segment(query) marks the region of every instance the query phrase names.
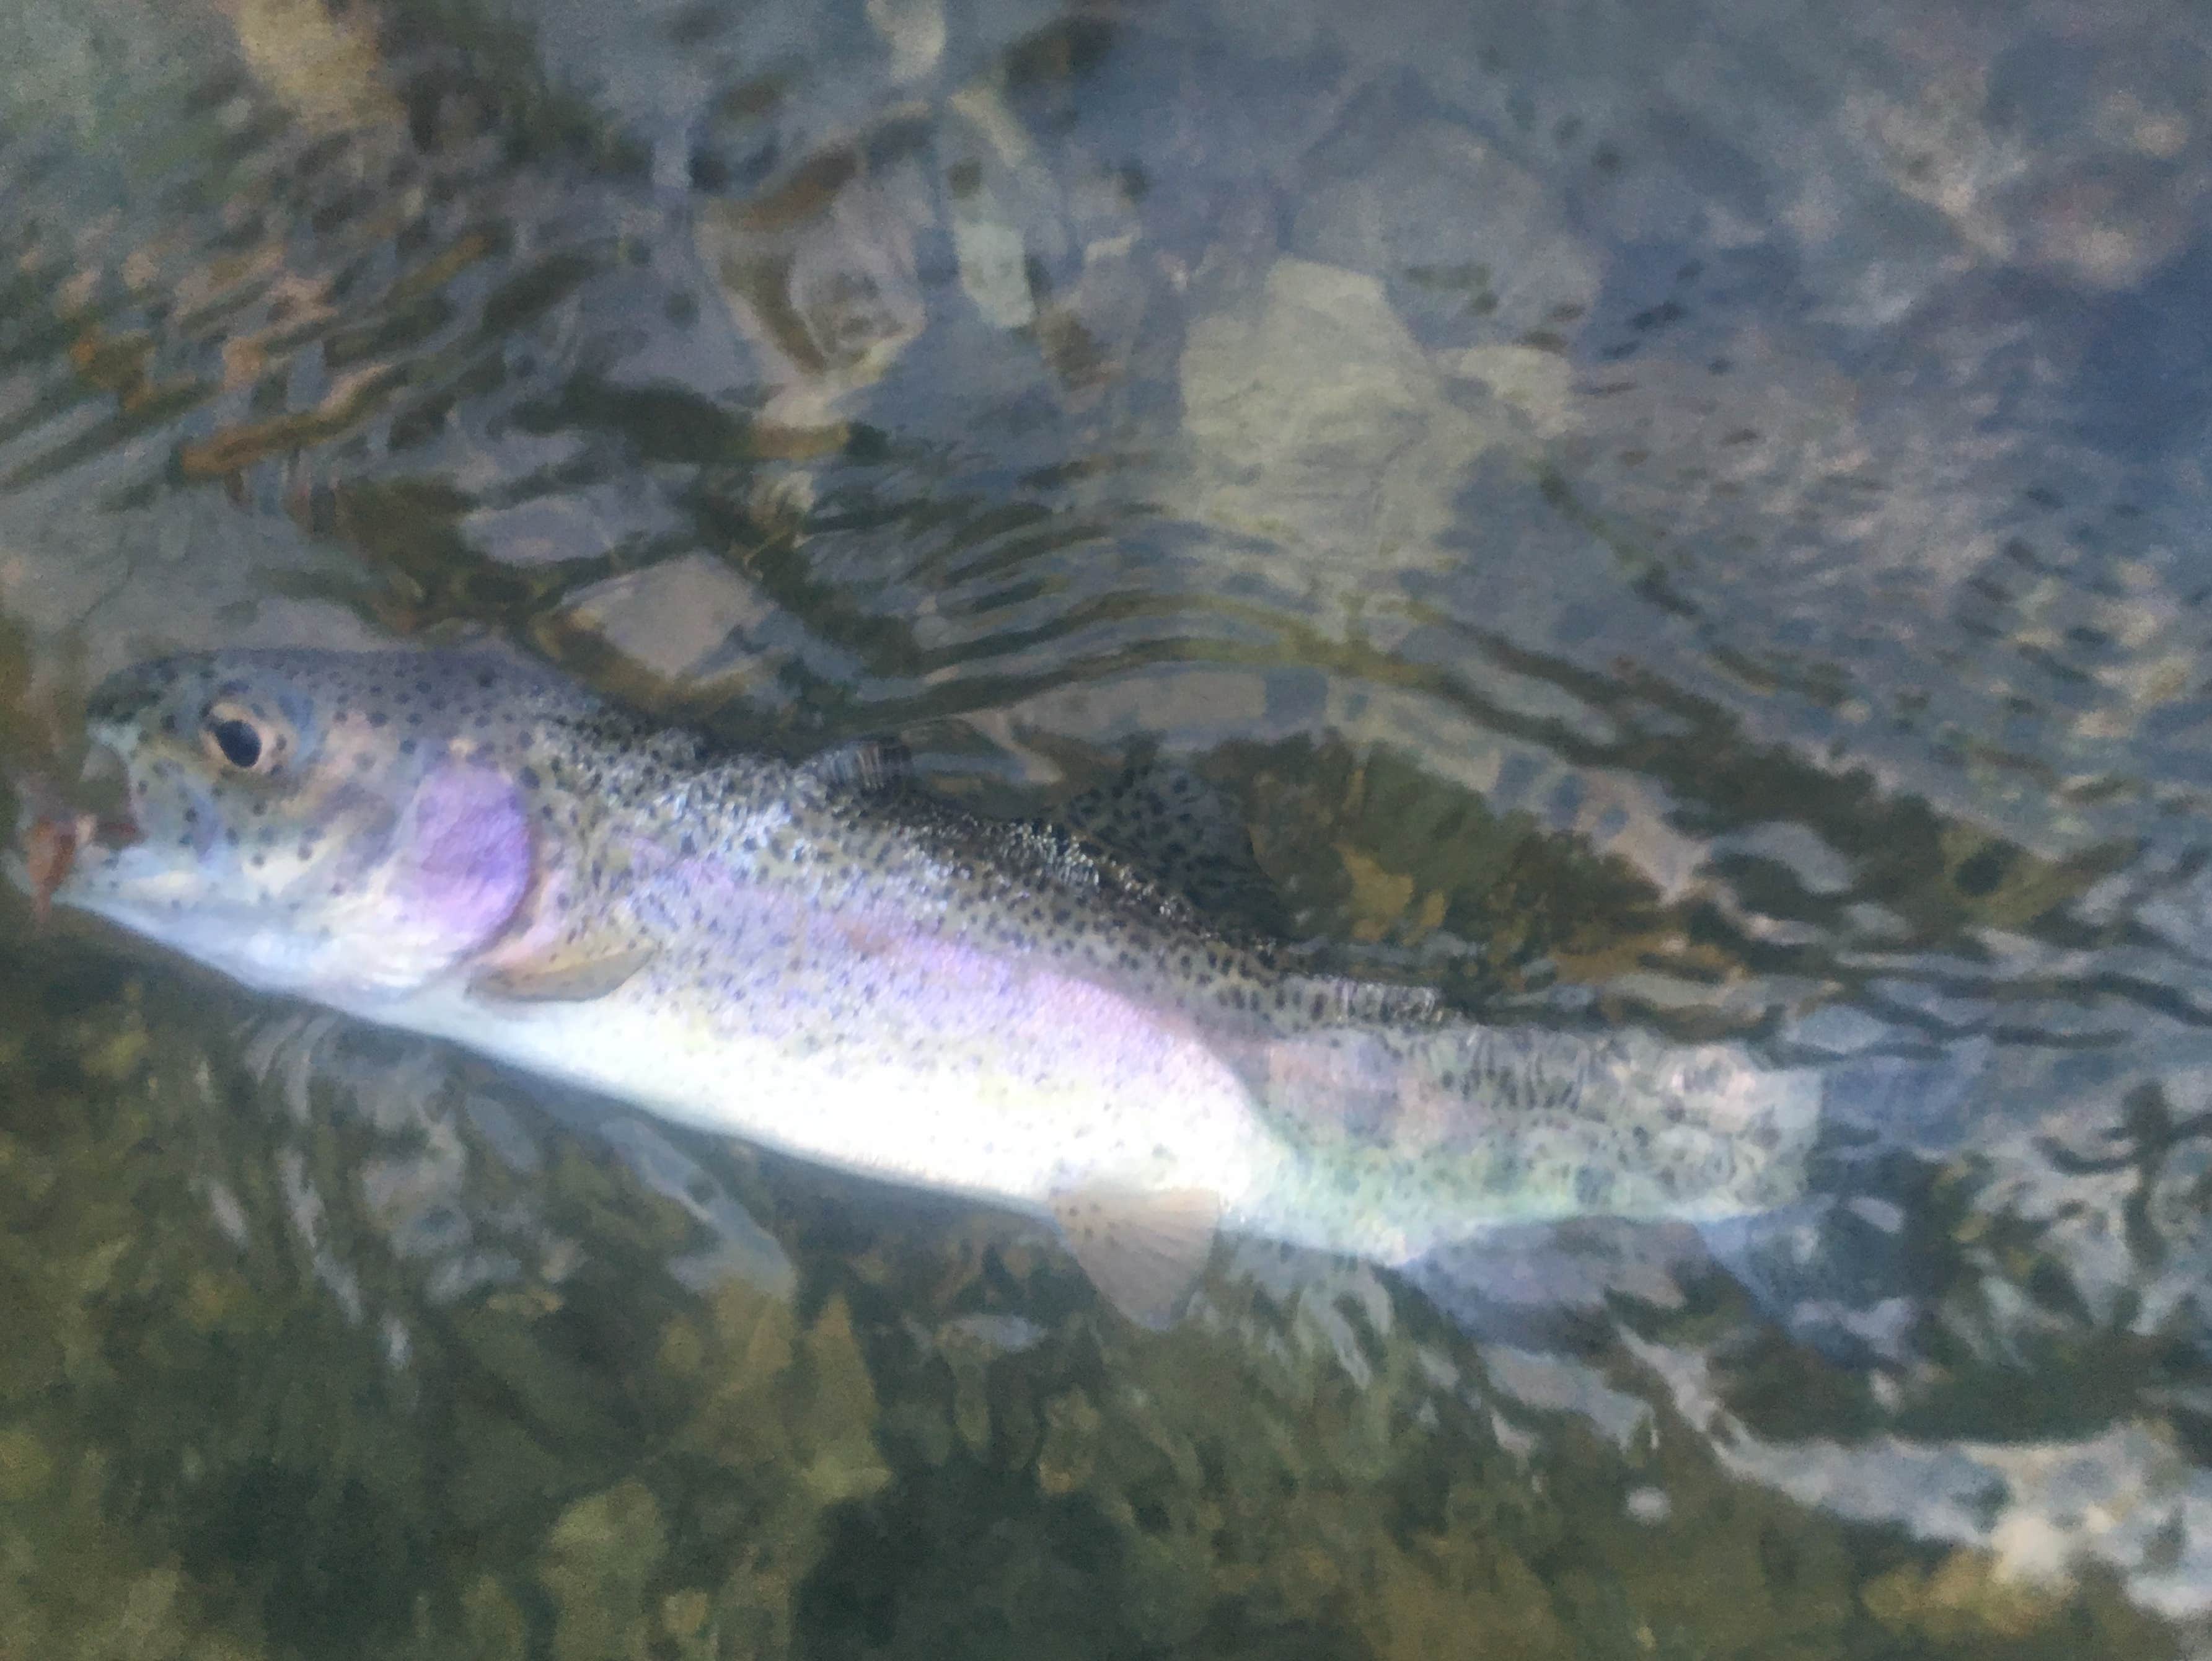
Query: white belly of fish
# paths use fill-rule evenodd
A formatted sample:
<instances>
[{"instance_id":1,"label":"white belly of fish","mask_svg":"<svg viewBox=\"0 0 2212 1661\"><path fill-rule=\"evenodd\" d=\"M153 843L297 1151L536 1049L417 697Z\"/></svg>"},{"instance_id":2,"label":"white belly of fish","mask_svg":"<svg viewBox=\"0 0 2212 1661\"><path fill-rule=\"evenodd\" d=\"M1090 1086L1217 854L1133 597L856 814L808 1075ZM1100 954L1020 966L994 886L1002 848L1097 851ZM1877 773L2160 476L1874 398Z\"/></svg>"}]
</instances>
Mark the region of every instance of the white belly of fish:
<instances>
[{"instance_id":1,"label":"white belly of fish","mask_svg":"<svg viewBox=\"0 0 2212 1661\"><path fill-rule=\"evenodd\" d=\"M735 1032L623 995L574 1003L485 1003L456 983L355 1011L367 1019L449 1039L526 1070L592 1089L663 1116L886 1180L963 1195L1048 1215L1054 1196L1102 1183L1141 1189L1203 1189L1218 1196L1224 1216L1238 1214L1267 1185L1285 1156L1234 1072L1194 1037L1162 1030L1130 1031L1127 1007L1115 1013L1123 1030L1103 1036L1096 1025L1066 1030L1056 1055L1030 1043L961 1042L910 1056L886 1055L875 1044Z\"/></svg>"}]
</instances>

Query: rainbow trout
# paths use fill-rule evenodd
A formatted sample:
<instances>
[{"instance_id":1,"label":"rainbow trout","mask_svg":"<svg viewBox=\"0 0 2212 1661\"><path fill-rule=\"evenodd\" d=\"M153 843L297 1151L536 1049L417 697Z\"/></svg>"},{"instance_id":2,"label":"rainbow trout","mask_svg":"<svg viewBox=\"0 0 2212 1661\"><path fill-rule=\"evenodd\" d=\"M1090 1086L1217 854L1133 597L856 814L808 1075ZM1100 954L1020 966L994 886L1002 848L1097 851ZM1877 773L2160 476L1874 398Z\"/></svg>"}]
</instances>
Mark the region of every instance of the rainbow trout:
<instances>
[{"instance_id":1,"label":"rainbow trout","mask_svg":"<svg viewBox=\"0 0 2212 1661\"><path fill-rule=\"evenodd\" d=\"M1305 974L1266 946L1233 937L1097 843L1056 824L983 820L903 786L889 746L854 745L797 765L653 727L544 671L477 654L240 652L173 657L119 672L89 700L91 735L120 756L130 788L127 821L30 815L15 879L264 989L441 1038L665 1115L891 1182L957 1193L1053 1219L1097 1287L1128 1315L1156 1325L1177 1307L1224 1229L1401 1265L1498 1224L1590 1214L1706 1220L1772 1208L1798 1196L1821 1097L1815 1074L1762 1068L1734 1047L1672 1047L1632 1031L1596 1037L1476 1025L1399 990Z\"/></svg>"}]
</instances>

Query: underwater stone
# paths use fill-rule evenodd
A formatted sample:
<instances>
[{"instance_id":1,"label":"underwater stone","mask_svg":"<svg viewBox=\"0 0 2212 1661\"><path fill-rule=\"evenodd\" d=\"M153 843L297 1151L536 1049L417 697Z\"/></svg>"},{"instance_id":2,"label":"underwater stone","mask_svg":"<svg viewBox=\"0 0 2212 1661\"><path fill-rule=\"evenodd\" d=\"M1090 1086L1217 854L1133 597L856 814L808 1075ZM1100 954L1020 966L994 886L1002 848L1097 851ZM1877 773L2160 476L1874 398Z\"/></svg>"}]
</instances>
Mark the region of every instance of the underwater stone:
<instances>
[{"instance_id":1,"label":"underwater stone","mask_svg":"<svg viewBox=\"0 0 2212 1661\"><path fill-rule=\"evenodd\" d=\"M694 553L599 583L575 596L563 618L659 679L679 683L702 674L737 632L764 623L773 609L751 585L724 563L703 553Z\"/></svg>"}]
</instances>

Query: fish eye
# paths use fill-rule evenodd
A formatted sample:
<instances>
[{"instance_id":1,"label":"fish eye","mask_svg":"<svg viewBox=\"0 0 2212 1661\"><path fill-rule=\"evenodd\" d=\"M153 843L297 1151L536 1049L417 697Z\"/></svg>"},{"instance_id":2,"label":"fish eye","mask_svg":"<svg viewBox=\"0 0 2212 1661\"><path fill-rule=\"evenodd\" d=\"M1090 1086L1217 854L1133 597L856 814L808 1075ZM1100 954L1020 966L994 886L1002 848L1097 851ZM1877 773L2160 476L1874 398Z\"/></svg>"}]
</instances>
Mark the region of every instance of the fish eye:
<instances>
[{"instance_id":1,"label":"fish eye","mask_svg":"<svg viewBox=\"0 0 2212 1661\"><path fill-rule=\"evenodd\" d=\"M268 718L261 708L226 697L208 707L202 723L202 742L209 755L230 769L241 772L267 773L275 770L289 745L283 725Z\"/></svg>"},{"instance_id":2,"label":"fish eye","mask_svg":"<svg viewBox=\"0 0 2212 1661\"><path fill-rule=\"evenodd\" d=\"M212 722L208 728L209 738L225 761L241 770L251 770L259 761L263 747L260 735L249 721L235 718Z\"/></svg>"}]
</instances>

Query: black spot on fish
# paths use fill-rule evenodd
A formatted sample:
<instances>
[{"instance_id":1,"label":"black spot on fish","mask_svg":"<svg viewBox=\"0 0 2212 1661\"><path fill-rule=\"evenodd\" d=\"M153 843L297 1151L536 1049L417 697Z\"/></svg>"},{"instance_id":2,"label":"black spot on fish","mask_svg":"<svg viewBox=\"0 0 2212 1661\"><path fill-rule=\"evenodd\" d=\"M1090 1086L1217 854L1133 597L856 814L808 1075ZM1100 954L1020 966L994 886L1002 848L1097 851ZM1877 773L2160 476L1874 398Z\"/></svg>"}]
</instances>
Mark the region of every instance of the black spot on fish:
<instances>
[{"instance_id":1,"label":"black spot on fish","mask_svg":"<svg viewBox=\"0 0 2212 1661\"><path fill-rule=\"evenodd\" d=\"M381 710L369 715L368 721L372 727L381 728L388 725L390 717Z\"/></svg>"}]
</instances>

